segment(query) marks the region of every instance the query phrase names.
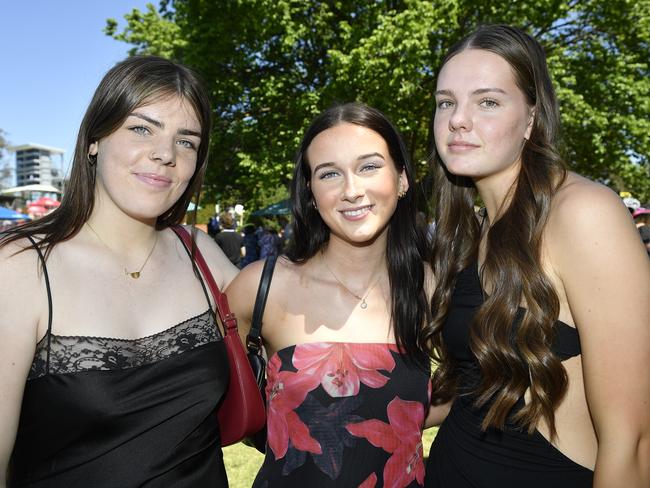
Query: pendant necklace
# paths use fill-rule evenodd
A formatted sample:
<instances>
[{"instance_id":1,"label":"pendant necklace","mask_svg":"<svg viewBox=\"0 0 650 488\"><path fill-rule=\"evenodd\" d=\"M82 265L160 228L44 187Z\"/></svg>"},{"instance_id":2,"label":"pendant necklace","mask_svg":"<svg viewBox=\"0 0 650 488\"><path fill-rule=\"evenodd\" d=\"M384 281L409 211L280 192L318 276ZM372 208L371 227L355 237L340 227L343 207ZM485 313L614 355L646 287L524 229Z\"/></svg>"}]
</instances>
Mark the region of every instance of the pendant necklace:
<instances>
[{"instance_id":1,"label":"pendant necklace","mask_svg":"<svg viewBox=\"0 0 650 488\"><path fill-rule=\"evenodd\" d=\"M340 286L344 288L344 289L358 300L361 301L359 305L361 309L366 310L368 306L366 299L369 295L371 291L375 288L381 277L381 273L377 278L372 285L367 289L366 294L362 296L355 293L346 286L336 275L328 265L323 253L321 251L321 257L324 264L327 269Z\"/></svg>"},{"instance_id":2,"label":"pendant necklace","mask_svg":"<svg viewBox=\"0 0 650 488\"><path fill-rule=\"evenodd\" d=\"M154 243L145 260L140 268L136 271L130 271L124 266L124 274L134 279L138 279L141 275L142 271L148 262L154 251L157 243L158 237L159 232L156 232ZM92 232L98 239L107 249L112 250L103 240L99 235L88 222L85 223Z\"/></svg>"}]
</instances>

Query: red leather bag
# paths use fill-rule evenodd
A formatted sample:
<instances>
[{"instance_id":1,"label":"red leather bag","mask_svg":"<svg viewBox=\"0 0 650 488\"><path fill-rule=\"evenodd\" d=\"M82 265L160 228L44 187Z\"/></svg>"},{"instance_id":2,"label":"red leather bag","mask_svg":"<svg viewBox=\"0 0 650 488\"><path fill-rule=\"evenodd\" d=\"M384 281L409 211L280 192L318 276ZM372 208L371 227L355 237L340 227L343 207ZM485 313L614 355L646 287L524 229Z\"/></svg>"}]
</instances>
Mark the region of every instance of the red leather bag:
<instances>
[{"instance_id":1,"label":"red leather bag","mask_svg":"<svg viewBox=\"0 0 650 488\"><path fill-rule=\"evenodd\" d=\"M224 398L219 407L217 414L221 436L221 445L226 446L237 443L245 437L251 436L259 431L265 426L266 418L264 402L245 350L239 337L235 315L230 311L226 295L220 291L198 247L193 244L192 238L187 230L181 226L171 226L172 230L180 237L189 252L193 251L194 263L201 273L214 299L217 314L224 328L224 336L223 340L227 350L229 366L229 385Z\"/></svg>"}]
</instances>

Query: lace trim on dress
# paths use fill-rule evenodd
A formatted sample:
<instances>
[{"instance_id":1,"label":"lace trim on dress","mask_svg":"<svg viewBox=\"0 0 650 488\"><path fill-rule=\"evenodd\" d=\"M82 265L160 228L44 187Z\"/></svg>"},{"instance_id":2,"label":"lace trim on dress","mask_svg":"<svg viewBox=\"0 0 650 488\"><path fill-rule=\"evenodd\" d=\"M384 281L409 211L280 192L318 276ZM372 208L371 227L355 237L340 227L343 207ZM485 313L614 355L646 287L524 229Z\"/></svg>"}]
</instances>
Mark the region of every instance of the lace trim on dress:
<instances>
[{"instance_id":1,"label":"lace trim on dress","mask_svg":"<svg viewBox=\"0 0 650 488\"><path fill-rule=\"evenodd\" d=\"M84 336L58 336L51 333L49 373L60 374L94 370L121 370L153 363L221 339L221 334L218 330L213 312L209 310L199 315L186 320L168 329L146 337L131 340L127 339ZM37 344L35 354L28 379L35 379L47 374L47 335Z\"/></svg>"}]
</instances>

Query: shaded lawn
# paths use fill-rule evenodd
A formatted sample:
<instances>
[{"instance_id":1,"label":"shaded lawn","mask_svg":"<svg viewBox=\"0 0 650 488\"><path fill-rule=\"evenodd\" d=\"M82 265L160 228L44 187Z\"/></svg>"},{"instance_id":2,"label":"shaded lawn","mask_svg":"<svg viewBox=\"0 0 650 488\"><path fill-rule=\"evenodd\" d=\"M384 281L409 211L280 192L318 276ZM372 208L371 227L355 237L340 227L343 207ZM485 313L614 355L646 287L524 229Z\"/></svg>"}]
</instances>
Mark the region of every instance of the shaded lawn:
<instances>
[{"instance_id":1,"label":"shaded lawn","mask_svg":"<svg viewBox=\"0 0 650 488\"><path fill-rule=\"evenodd\" d=\"M223 448L224 458L229 480L229 486L232 488L250 488L257 472L265 456L256 450L240 443L235 445ZM427 457L431 443L437 431L437 426L425 431L423 437L424 456Z\"/></svg>"}]
</instances>

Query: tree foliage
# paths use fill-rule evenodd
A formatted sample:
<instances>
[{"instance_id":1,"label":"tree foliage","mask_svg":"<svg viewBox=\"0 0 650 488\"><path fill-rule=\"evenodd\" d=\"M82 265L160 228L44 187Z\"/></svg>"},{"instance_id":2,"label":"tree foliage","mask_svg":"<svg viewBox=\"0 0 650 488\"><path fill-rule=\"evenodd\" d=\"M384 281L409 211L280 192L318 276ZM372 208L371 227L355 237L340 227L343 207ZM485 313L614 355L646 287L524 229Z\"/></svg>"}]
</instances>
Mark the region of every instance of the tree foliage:
<instances>
[{"instance_id":1,"label":"tree foliage","mask_svg":"<svg viewBox=\"0 0 650 488\"><path fill-rule=\"evenodd\" d=\"M209 195L259 204L266 189L284 186L291 175L293 155L306 126L315 114L335 102L359 100L380 108L393 119L402 132L421 178L427 173L426 159L432 147L433 96L436 72L444 50L478 23L507 23L523 27L538 38L544 46L561 105L564 134L564 153L571 168L620 190L630 191L643 200L650 200L650 0L546 0L496 3L484 0L219 0L163 0L157 9L149 4L145 13L135 9L125 16L128 25L119 33L115 20L108 20L106 32L114 38L134 45L133 53L153 53L177 59L195 68L205 78L211 91L216 117L207 187Z\"/></svg>"}]
</instances>

